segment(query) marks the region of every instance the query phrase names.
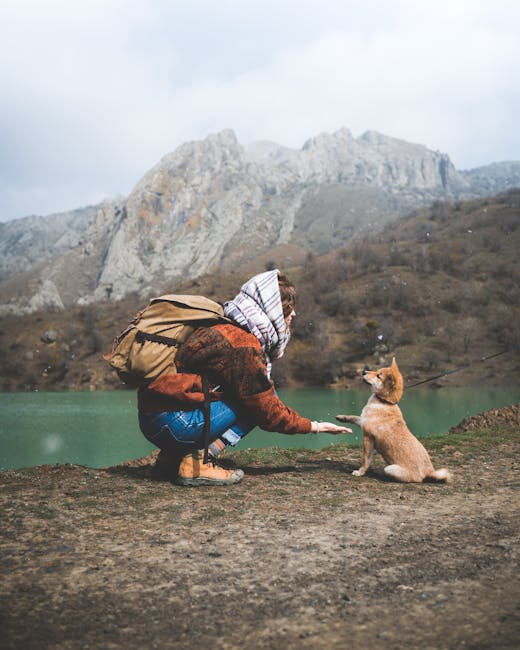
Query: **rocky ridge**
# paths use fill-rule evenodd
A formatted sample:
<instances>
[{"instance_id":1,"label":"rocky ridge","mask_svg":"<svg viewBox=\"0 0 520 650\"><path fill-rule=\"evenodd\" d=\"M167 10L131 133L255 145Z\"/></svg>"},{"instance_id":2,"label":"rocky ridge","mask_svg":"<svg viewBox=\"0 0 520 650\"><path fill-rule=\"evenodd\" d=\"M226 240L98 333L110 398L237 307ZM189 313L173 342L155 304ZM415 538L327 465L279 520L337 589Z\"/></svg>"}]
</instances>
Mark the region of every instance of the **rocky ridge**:
<instances>
[{"instance_id":1,"label":"rocky ridge","mask_svg":"<svg viewBox=\"0 0 520 650\"><path fill-rule=\"evenodd\" d=\"M457 170L446 154L370 131L356 138L345 127L332 134L322 134L308 140L299 151L261 141L246 147L239 143L233 131L225 130L199 141L185 143L164 157L144 175L127 198L48 217L32 217L0 225L0 313L22 313L44 308L55 309L107 299L118 300L134 292L142 296L169 289L181 280L193 279L219 268L230 270L245 265L262 255L282 266L290 266L309 253L323 253L347 243L420 206L439 200L463 200L520 185L520 163L510 162L463 172Z\"/></svg>"}]
</instances>

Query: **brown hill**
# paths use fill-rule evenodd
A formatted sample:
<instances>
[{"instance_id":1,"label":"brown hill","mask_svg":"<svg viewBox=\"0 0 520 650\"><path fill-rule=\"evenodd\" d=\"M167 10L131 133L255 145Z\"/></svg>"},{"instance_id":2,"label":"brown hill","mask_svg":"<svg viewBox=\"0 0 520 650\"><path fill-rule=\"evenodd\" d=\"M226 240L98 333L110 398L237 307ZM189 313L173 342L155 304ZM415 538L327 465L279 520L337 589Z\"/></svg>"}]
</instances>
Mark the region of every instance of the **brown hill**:
<instances>
[{"instance_id":1,"label":"brown hill","mask_svg":"<svg viewBox=\"0 0 520 650\"><path fill-rule=\"evenodd\" d=\"M285 385L356 385L356 372L366 364L375 366L396 356L409 383L469 364L469 368L438 381L455 385L520 385L520 275L517 256L520 249L520 190L513 190L497 197L458 203L437 203L386 226L383 230L332 253L298 260L290 246L270 250L270 255L239 271L215 274L173 287L169 291L201 293L222 301L235 294L243 281L251 274L274 264L290 274L299 290L294 337L285 358L275 366L275 380ZM144 302L134 296L119 302L104 302L53 313L39 312L21 317L0 318L0 387L4 390L53 390L108 389L121 387L116 376L108 371L101 355L110 349L112 339ZM482 357L505 351L501 356L482 363Z\"/></svg>"}]
</instances>

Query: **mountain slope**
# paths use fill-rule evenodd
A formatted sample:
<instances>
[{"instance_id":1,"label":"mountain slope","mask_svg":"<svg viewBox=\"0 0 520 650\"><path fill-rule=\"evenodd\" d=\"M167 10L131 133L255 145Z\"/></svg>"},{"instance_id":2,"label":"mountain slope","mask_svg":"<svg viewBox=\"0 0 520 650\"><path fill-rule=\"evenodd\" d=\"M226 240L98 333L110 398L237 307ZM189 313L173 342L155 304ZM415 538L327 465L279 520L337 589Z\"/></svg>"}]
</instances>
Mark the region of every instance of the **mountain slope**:
<instances>
[{"instance_id":1,"label":"mountain slope","mask_svg":"<svg viewBox=\"0 0 520 650\"><path fill-rule=\"evenodd\" d=\"M119 300L133 293L144 296L219 269L236 270L269 260L281 265L300 263L307 254L322 254L375 232L389 222L435 200L463 200L514 186L520 180L520 163L504 163L465 172L457 171L447 155L371 131L356 138L345 128L331 134L321 134L307 141L299 151L265 142L243 147L229 129L200 141L184 143L147 172L126 199L59 215L0 224L0 313L25 313L47 306L54 309L75 304L85 305L105 299Z\"/></svg>"},{"instance_id":2,"label":"mountain slope","mask_svg":"<svg viewBox=\"0 0 520 650\"><path fill-rule=\"evenodd\" d=\"M294 336L284 358L273 366L276 382L287 385L359 386L356 373L366 364L373 366L386 362L395 354L409 384L470 363L469 368L440 380L442 384L492 386L520 386L520 273L518 263L520 244L520 189L492 198L456 203L438 203L388 224L382 231L320 256L308 255L301 263L282 268L296 283L298 290ZM155 291L145 298L134 295L120 301L105 300L86 306L72 306L59 311L41 310L30 315L0 317L0 388L6 390L103 389L120 387L117 376L109 371L101 356L110 350L113 338L146 303ZM234 294L251 274L265 269L256 260L239 271L219 271L169 286L171 292L203 294L223 302ZM480 364L481 357L505 351L504 355Z\"/></svg>"}]
</instances>

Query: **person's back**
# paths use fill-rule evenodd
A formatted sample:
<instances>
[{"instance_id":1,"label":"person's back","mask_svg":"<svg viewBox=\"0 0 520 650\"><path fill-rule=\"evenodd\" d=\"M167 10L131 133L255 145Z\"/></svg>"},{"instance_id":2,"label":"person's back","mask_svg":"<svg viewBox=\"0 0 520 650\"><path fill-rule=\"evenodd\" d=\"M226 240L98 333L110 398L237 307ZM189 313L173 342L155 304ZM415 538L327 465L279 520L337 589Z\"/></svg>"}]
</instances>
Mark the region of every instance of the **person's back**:
<instances>
[{"instance_id":1,"label":"person's back","mask_svg":"<svg viewBox=\"0 0 520 650\"><path fill-rule=\"evenodd\" d=\"M141 430L148 439L172 457L182 457L177 481L185 485L237 483L243 476L241 470L226 470L201 463L201 449L205 421L209 432L209 447L212 457L216 457L227 445L235 445L256 426L271 431L288 434L327 431L334 433L347 433L351 430L332 423L312 422L283 403L277 395L270 377L271 361L281 357L290 338L290 323L294 315L295 289L285 278L280 282L278 270L262 273L247 282L236 297L224 305L224 314L236 324L220 324L196 329L178 351L175 361L179 373L160 376L138 392L138 405ZM210 399L204 414L203 378L208 387Z\"/></svg>"}]
</instances>

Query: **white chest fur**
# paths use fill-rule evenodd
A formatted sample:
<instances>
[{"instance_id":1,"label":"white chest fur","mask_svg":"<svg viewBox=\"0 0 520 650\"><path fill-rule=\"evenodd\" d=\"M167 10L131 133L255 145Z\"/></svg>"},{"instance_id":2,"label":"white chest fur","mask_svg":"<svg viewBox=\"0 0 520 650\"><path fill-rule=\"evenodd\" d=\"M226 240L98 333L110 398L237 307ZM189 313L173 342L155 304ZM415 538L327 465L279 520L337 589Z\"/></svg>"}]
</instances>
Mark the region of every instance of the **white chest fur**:
<instances>
[{"instance_id":1,"label":"white chest fur","mask_svg":"<svg viewBox=\"0 0 520 650\"><path fill-rule=\"evenodd\" d=\"M378 399L374 396L371 396L362 411L360 415L360 423L362 428L367 421L373 416L378 417L381 411L389 408L389 404L383 402Z\"/></svg>"}]
</instances>

